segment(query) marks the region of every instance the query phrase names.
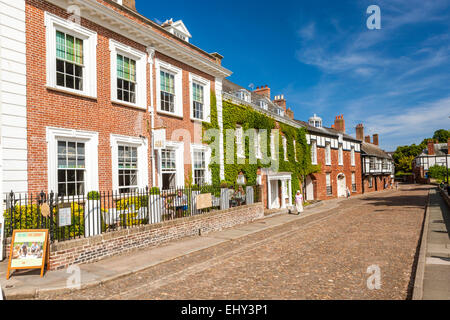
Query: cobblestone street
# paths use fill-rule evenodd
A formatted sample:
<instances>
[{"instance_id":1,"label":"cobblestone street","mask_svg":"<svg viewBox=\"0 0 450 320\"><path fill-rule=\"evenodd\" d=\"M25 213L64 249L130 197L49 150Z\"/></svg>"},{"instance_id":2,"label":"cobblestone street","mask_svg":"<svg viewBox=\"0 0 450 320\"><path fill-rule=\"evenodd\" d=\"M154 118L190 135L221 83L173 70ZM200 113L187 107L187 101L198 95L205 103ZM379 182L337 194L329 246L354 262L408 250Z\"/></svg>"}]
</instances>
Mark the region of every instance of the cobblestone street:
<instances>
[{"instance_id":1,"label":"cobblestone street","mask_svg":"<svg viewBox=\"0 0 450 320\"><path fill-rule=\"evenodd\" d=\"M362 196L340 201L335 209L325 210L297 219L290 223L234 240L152 267L147 270L95 287L63 294L41 294L40 299L260 299L407 299L412 285L412 272L423 223L429 187L405 184L400 191L389 191ZM371 290L367 289L368 267L374 265L379 266L381 273L381 290Z\"/></svg>"}]
</instances>

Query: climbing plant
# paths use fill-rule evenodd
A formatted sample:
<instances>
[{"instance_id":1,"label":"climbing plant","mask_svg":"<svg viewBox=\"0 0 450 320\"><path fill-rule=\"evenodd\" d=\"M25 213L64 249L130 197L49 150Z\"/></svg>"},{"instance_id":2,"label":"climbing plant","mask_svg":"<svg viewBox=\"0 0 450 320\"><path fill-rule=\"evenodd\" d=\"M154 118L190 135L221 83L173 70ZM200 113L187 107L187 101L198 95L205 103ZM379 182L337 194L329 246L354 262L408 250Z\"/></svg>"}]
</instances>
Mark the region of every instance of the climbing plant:
<instances>
[{"instance_id":1,"label":"climbing plant","mask_svg":"<svg viewBox=\"0 0 450 320\"><path fill-rule=\"evenodd\" d=\"M257 172L259 168L264 168L275 167L281 172L292 172L292 190L293 196L308 174L320 171L320 167L311 164L310 148L306 140L306 128L298 128L282 123L277 122L272 118L247 106L233 103L224 99L223 104L223 114L225 173L225 178L228 183L235 183L240 172L243 172L247 180L247 183L252 185L256 184ZM262 155L261 159L251 159L251 151L255 145L255 136L245 134L243 140L244 144L245 158L238 158L236 148L232 148L234 155L228 155L227 143L235 144L235 136L227 134L227 130L235 130L238 125L242 127L244 133L249 129L256 129L261 130L261 146L268 146L261 150ZM275 160L272 160L270 141L270 136L273 129L280 129L279 141L274 141L277 145L275 150L279 150ZM284 150L282 142L282 136L286 137L287 143L287 147L288 161L284 161ZM231 164L226 162L229 158L234 159ZM296 147L294 151L294 139L296 142ZM229 139L233 139L233 141L228 142Z\"/></svg>"}]
</instances>

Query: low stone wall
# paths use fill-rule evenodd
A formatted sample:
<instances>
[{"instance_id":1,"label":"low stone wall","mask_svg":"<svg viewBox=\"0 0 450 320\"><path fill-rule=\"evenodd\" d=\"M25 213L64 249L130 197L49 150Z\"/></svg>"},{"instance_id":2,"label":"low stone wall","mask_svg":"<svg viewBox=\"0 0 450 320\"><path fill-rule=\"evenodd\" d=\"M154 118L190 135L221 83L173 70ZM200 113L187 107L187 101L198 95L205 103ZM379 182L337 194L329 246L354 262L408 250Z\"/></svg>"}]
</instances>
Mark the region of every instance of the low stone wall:
<instances>
[{"instance_id":1,"label":"low stone wall","mask_svg":"<svg viewBox=\"0 0 450 320\"><path fill-rule=\"evenodd\" d=\"M450 198L448 194L446 189L444 190L440 189L440 191L441 195L449 207L450 209Z\"/></svg>"},{"instance_id":2,"label":"low stone wall","mask_svg":"<svg viewBox=\"0 0 450 320\"><path fill-rule=\"evenodd\" d=\"M143 226L106 233L98 236L51 244L51 249L49 270L55 270L67 268L71 265L91 263L116 255L122 254L142 248L147 248L183 238L194 236L220 230L247 223L264 217L264 210L262 202L252 205L237 207L221 211L217 211L190 217L168 221L157 224ZM6 248L6 254L9 255L11 239L7 239Z\"/></svg>"}]
</instances>

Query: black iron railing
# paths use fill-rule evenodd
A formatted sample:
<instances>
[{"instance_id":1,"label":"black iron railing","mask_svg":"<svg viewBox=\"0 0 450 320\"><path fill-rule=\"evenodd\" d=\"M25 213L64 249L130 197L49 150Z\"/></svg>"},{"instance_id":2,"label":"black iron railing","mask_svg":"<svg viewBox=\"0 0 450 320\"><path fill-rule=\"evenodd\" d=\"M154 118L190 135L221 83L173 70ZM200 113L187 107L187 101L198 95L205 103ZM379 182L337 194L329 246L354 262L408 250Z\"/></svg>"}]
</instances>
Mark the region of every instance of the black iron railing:
<instances>
[{"instance_id":1,"label":"black iron railing","mask_svg":"<svg viewBox=\"0 0 450 320\"><path fill-rule=\"evenodd\" d=\"M161 191L157 188L138 190L126 194L114 192L91 192L87 195L63 196L54 193L24 194L16 194L12 192L6 195L6 208L4 212L5 236L10 237L15 229L49 229L51 241L61 241L94 236L107 232L176 219L203 214L208 212L261 202L261 186L232 186L228 188L209 186L194 186L187 188L177 188Z\"/></svg>"}]
</instances>

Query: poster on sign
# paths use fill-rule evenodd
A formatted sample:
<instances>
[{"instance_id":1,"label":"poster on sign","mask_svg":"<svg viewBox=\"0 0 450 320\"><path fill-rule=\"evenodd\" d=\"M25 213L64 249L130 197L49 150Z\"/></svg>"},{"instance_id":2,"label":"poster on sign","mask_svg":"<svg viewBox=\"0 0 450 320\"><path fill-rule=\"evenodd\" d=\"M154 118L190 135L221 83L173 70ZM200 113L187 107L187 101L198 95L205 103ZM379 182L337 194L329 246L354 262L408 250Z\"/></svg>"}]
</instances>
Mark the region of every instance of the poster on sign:
<instances>
[{"instance_id":1,"label":"poster on sign","mask_svg":"<svg viewBox=\"0 0 450 320\"><path fill-rule=\"evenodd\" d=\"M153 133L154 149L157 150L161 150L166 148L166 130L164 129L160 129L158 130L154 130Z\"/></svg>"},{"instance_id":2,"label":"poster on sign","mask_svg":"<svg viewBox=\"0 0 450 320\"><path fill-rule=\"evenodd\" d=\"M7 274L7 279L9 279L12 270L31 269L41 269L41 278L43 276L45 264L48 263L49 251L48 230L14 230L12 236L9 260Z\"/></svg>"}]
</instances>

